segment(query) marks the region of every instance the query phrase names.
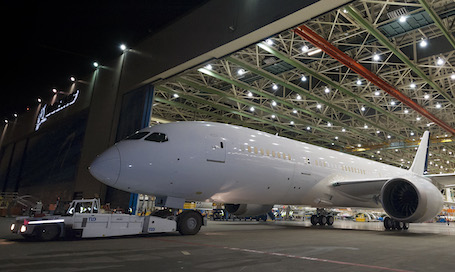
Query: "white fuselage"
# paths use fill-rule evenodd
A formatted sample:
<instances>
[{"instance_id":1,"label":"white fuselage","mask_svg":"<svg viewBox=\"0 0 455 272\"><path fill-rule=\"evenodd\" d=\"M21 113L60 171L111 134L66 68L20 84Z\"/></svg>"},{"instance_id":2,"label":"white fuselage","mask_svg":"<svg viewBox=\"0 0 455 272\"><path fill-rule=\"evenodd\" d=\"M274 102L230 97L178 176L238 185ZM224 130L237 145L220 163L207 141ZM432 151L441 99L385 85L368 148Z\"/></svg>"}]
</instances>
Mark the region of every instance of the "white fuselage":
<instances>
[{"instance_id":1,"label":"white fuselage","mask_svg":"<svg viewBox=\"0 0 455 272\"><path fill-rule=\"evenodd\" d=\"M167 140L162 142L151 141L143 139L123 140L108 150L91 165L91 173L106 184L125 191L163 196L169 196L188 200L227 203L285 204L324 206L381 207L378 203L370 199L355 199L340 193L330 185L336 181L394 177L409 174L406 170L336 151L242 127L219 123L203 122L178 122L145 128L141 132L165 134ZM105 169L111 169L108 174Z\"/></svg>"}]
</instances>

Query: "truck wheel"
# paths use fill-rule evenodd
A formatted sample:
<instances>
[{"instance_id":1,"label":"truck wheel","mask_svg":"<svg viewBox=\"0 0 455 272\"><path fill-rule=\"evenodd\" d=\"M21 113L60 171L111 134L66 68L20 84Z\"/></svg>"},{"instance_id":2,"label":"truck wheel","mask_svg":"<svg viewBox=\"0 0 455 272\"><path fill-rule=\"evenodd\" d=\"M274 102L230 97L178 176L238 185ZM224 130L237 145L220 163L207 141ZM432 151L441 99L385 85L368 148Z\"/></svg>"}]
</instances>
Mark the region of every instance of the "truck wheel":
<instances>
[{"instance_id":1,"label":"truck wheel","mask_svg":"<svg viewBox=\"0 0 455 272\"><path fill-rule=\"evenodd\" d=\"M58 225L54 225L48 224L50 225L45 225L41 226L38 230L38 239L44 241L49 241L54 240L58 238L60 234L60 228Z\"/></svg>"},{"instance_id":2,"label":"truck wheel","mask_svg":"<svg viewBox=\"0 0 455 272\"><path fill-rule=\"evenodd\" d=\"M201 215L197 212L188 210L190 211L184 211L182 214L178 215L177 222L177 228L180 234L185 235L194 235L198 233L201 227L202 223L202 219Z\"/></svg>"}]
</instances>

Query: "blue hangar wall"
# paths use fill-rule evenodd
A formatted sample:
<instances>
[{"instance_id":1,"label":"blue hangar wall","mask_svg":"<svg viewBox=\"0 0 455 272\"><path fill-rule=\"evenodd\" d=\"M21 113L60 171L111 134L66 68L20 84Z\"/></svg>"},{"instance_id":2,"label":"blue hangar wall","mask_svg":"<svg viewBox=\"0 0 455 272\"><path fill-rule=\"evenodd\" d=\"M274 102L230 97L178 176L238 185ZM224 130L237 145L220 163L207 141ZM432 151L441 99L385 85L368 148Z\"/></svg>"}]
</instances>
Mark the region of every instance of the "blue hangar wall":
<instances>
[{"instance_id":1,"label":"blue hangar wall","mask_svg":"<svg viewBox=\"0 0 455 272\"><path fill-rule=\"evenodd\" d=\"M31 109L14 121L1 127L0 150L0 188L2 192L16 191L20 194L30 194L38 197L48 204L53 203L57 197L70 200L74 197L101 197L102 201L110 202L113 207L118 206L127 207L129 198L129 194L107 187L96 180L90 175L87 168L96 156L120 139L147 125L149 121L153 94L153 88L150 84L214 58L218 58L233 52L259 40L304 22L311 18L350 2L349 0L320 0L304 1L284 0L280 1L270 0L234 0L230 1L212 0L177 21L151 36L133 48L124 52L120 57L108 63L102 63L91 75L87 75L71 85L65 93ZM50 115L36 132L35 128L43 104L54 107L61 101L64 106L77 91L79 96L76 102Z\"/></svg>"}]
</instances>

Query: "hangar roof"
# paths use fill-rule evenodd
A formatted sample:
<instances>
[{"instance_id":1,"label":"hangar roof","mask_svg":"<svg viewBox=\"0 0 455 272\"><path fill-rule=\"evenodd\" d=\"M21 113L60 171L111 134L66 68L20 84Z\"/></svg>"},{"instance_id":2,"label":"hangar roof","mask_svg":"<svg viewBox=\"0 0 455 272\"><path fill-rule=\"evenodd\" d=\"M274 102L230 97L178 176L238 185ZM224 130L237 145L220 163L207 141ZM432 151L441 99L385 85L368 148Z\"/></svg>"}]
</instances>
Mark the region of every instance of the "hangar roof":
<instances>
[{"instance_id":1,"label":"hangar roof","mask_svg":"<svg viewBox=\"0 0 455 272\"><path fill-rule=\"evenodd\" d=\"M175 121L184 120L207 120L237 124L353 154L405 168L411 165L419 139L424 130L430 130L432 134L430 149L429 173L445 173L454 171L455 93L455 39L453 35L455 16L455 3L451 0L388 1L376 0L357 0L347 6L334 10L302 23L301 27L286 30L219 59L215 59L155 84L155 97L152 117Z\"/></svg>"}]
</instances>

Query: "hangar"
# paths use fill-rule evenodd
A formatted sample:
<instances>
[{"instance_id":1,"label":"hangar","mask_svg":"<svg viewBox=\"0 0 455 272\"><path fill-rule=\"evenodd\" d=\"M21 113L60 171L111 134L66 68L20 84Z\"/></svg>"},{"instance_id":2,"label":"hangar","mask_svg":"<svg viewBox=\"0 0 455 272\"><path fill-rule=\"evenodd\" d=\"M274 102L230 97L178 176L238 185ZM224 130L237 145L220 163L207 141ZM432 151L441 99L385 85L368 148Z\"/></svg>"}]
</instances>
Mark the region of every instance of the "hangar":
<instances>
[{"instance_id":1,"label":"hangar","mask_svg":"<svg viewBox=\"0 0 455 272\"><path fill-rule=\"evenodd\" d=\"M203 120L235 124L334 149L405 168L411 165L420 136L426 129L432 132L428 173L449 173L454 171L453 153L455 76L454 63L455 41L452 33L455 8L454 1L378 1L374 0L342 1L315 0L298 3L294 1L235 1L231 3L211 1L134 47L125 49L121 56L109 63L100 63L93 73L77 79L63 92L56 93L51 101L42 101L22 117L3 123L1 139L0 186L3 193L31 194L50 204L58 197L65 199L98 196L116 206L128 206L130 195L101 184L88 173L87 168L96 156L111 145L139 129L160 122Z\"/></svg>"}]
</instances>

